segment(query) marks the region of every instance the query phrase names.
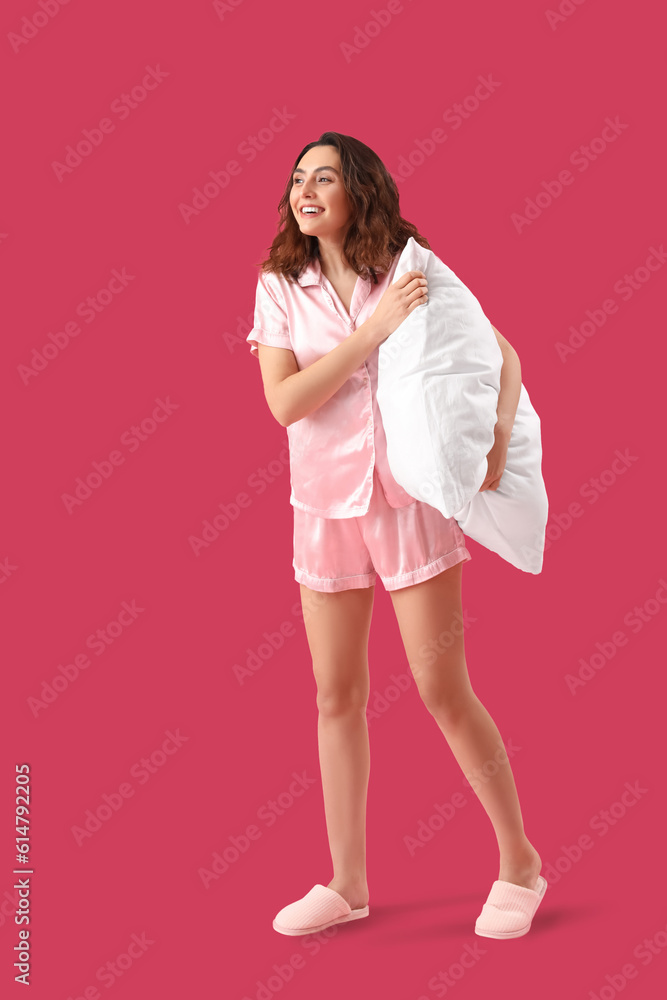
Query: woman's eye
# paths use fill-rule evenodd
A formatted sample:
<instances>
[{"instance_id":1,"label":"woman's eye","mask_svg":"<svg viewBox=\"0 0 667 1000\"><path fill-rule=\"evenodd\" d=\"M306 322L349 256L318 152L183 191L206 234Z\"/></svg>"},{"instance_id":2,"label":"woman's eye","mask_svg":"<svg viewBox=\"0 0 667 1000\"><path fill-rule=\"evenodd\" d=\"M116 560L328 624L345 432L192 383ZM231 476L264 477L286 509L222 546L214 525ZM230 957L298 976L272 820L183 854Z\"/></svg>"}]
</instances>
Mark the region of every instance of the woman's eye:
<instances>
[{"instance_id":1,"label":"woman's eye","mask_svg":"<svg viewBox=\"0 0 667 1000\"><path fill-rule=\"evenodd\" d=\"M323 175L323 176L319 177L318 180L325 180L331 182L332 179ZM293 178L293 183L296 184L303 178L296 177L298 178Z\"/></svg>"}]
</instances>

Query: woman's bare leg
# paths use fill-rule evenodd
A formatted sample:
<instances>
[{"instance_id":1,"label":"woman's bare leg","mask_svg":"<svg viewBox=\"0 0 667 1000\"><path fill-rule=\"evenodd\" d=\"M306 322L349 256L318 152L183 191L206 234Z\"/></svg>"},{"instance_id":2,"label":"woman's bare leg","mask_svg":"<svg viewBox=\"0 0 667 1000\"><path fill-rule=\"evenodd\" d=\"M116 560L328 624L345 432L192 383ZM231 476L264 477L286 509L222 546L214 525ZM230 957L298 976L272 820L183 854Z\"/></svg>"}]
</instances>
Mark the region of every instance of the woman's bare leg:
<instances>
[{"instance_id":1,"label":"woman's bare leg","mask_svg":"<svg viewBox=\"0 0 667 1000\"><path fill-rule=\"evenodd\" d=\"M455 613L462 615L461 588L462 562L431 579L409 587L390 592L407 657L422 699L439 726L464 774L470 782L493 825L500 853L498 878L534 889L542 865L541 858L525 834L520 806L511 768L499 731L490 715L472 690L465 658L463 630ZM478 778L486 762L500 764L495 774L482 782Z\"/></svg>"},{"instance_id":2,"label":"woman's bare leg","mask_svg":"<svg viewBox=\"0 0 667 1000\"><path fill-rule=\"evenodd\" d=\"M366 872L366 809L370 762L370 756L366 709L369 693L368 644L375 587L354 589L331 594L313 591L301 584L301 596L306 631L317 688L319 757L328 836L334 875L328 885L342 895L353 909L365 906L369 900Z\"/></svg>"}]
</instances>

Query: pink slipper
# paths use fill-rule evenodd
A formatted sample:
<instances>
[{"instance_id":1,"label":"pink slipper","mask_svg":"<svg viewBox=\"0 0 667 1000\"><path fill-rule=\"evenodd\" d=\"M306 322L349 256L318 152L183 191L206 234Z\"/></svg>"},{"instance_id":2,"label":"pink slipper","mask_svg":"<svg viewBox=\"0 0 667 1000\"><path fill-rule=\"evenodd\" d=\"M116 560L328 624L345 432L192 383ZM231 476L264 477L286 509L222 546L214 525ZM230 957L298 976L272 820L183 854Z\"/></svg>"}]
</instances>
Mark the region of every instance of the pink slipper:
<instances>
[{"instance_id":1,"label":"pink slipper","mask_svg":"<svg viewBox=\"0 0 667 1000\"><path fill-rule=\"evenodd\" d=\"M273 928L280 933L288 935L298 935L318 932L333 925L365 917L369 915L369 906L352 910L349 904L338 892L321 884L316 884L304 897L283 907L273 920Z\"/></svg>"},{"instance_id":2,"label":"pink slipper","mask_svg":"<svg viewBox=\"0 0 667 1000\"><path fill-rule=\"evenodd\" d=\"M548 887L548 883L542 876L538 876L536 888L532 889L502 880L496 880L493 884L488 897L476 922L475 933L481 936L499 939L514 938L524 935L529 931L533 917Z\"/></svg>"}]
</instances>

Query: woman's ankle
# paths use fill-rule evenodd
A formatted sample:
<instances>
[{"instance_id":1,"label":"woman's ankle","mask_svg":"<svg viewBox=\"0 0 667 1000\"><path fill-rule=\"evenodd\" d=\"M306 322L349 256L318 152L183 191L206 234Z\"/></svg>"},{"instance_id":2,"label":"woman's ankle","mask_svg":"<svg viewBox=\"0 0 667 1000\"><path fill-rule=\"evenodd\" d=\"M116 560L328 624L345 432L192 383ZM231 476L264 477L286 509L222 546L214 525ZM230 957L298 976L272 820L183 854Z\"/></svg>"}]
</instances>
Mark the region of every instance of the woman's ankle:
<instances>
[{"instance_id":1,"label":"woman's ankle","mask_svg":"<svg viewBox=\"0 0 667 1000\"><path fill-rule=\"evenodd\" d=\"M366 879L357 877L356 881L334 877L329 884L328 887L339 893L348 903L352 909L360 908L368 904L369 894Z\"/></svg>"},{"instance_id":2,"label":"woman's ankle","mask_svg":"<svg viewBox=\"0 0 667 1000\"><path fill-rule=\"evenodd\" d=\"M538 873L542 866L542 861L540 855L532 844L528 840L523 844L511 845L500 850L499 865L501 870L517 872L534 872Z\"/></svg>"}]
</instances>

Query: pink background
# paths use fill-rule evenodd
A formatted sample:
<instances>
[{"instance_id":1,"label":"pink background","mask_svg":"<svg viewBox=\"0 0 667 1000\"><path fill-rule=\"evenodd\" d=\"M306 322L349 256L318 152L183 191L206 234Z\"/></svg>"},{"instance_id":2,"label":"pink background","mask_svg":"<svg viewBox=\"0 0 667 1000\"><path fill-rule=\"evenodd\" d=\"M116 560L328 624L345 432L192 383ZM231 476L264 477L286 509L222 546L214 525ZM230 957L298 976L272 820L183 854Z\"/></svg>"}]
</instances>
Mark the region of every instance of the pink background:
<instances>
[{"instance_id":1,"label":"pink background","mask_svg":"<svg viewBox=\"0 0 667 1000\"><path fill-rule=\"evenodd\" d=\"M82 2L7 0L2 11L5 174L0 246L5 295L2 580L3 647L0 911L0 991L25 996L15 982L15 764L30 764L31 978L33 1000L96 997L328 998L380 996L412 1000L452 993L457 997L656 997L667 972L664 841L664 647L667 589L661 482L663 441L664 328L664 240L663 59L655 5L566 1L552 25L546 2L338 4ZM550 887L529 936L507 943L478 938L472 926L497 872L496 836L413 683L397 697L391 679L408 671L389 597L378 582L371 640L371 775L368 818L369 920L317 940L278 936L270 922L281 906L331 878L317 757L315 687L293 572L286 432L271 418L248 346L258 263L275 234L277 202L297 151L327 128L355 136L374 148L392 172L413 164L400 186L402 211L475 294L488 316L520 353L523 379L540 414L550 515L543 573L526 575L469 539L473 559L464 572L468 667L475 690L516 752L512 760L527 833L542 855ZM412 856L405 844L459 790L467 803ZM238 167L189 216L186 206L231 160ZM96 464L100 482L69 511L65 501ZM439 972L459 975L467 948L478 957L450 987L433 988ZM58 177L58 165L86 134L94 143ZM205 524L226 509L216 536L197 549ZM587 681L571 692L566 681L594 657ZM230 863L206 885L202 874L224 855ZM473 100L479 78L492 76L494 92ZM236 668L255 656L259 667L239 682ZM541 191L533 221L514 224ZM289 795L294 774L306 775L302 795ZM76 835L99 809L98 830ZM572 182L556 194L558 174L569 169ZM576 346L562 361L557 348L571 338Z\"/></svg>"}]
</instances>

